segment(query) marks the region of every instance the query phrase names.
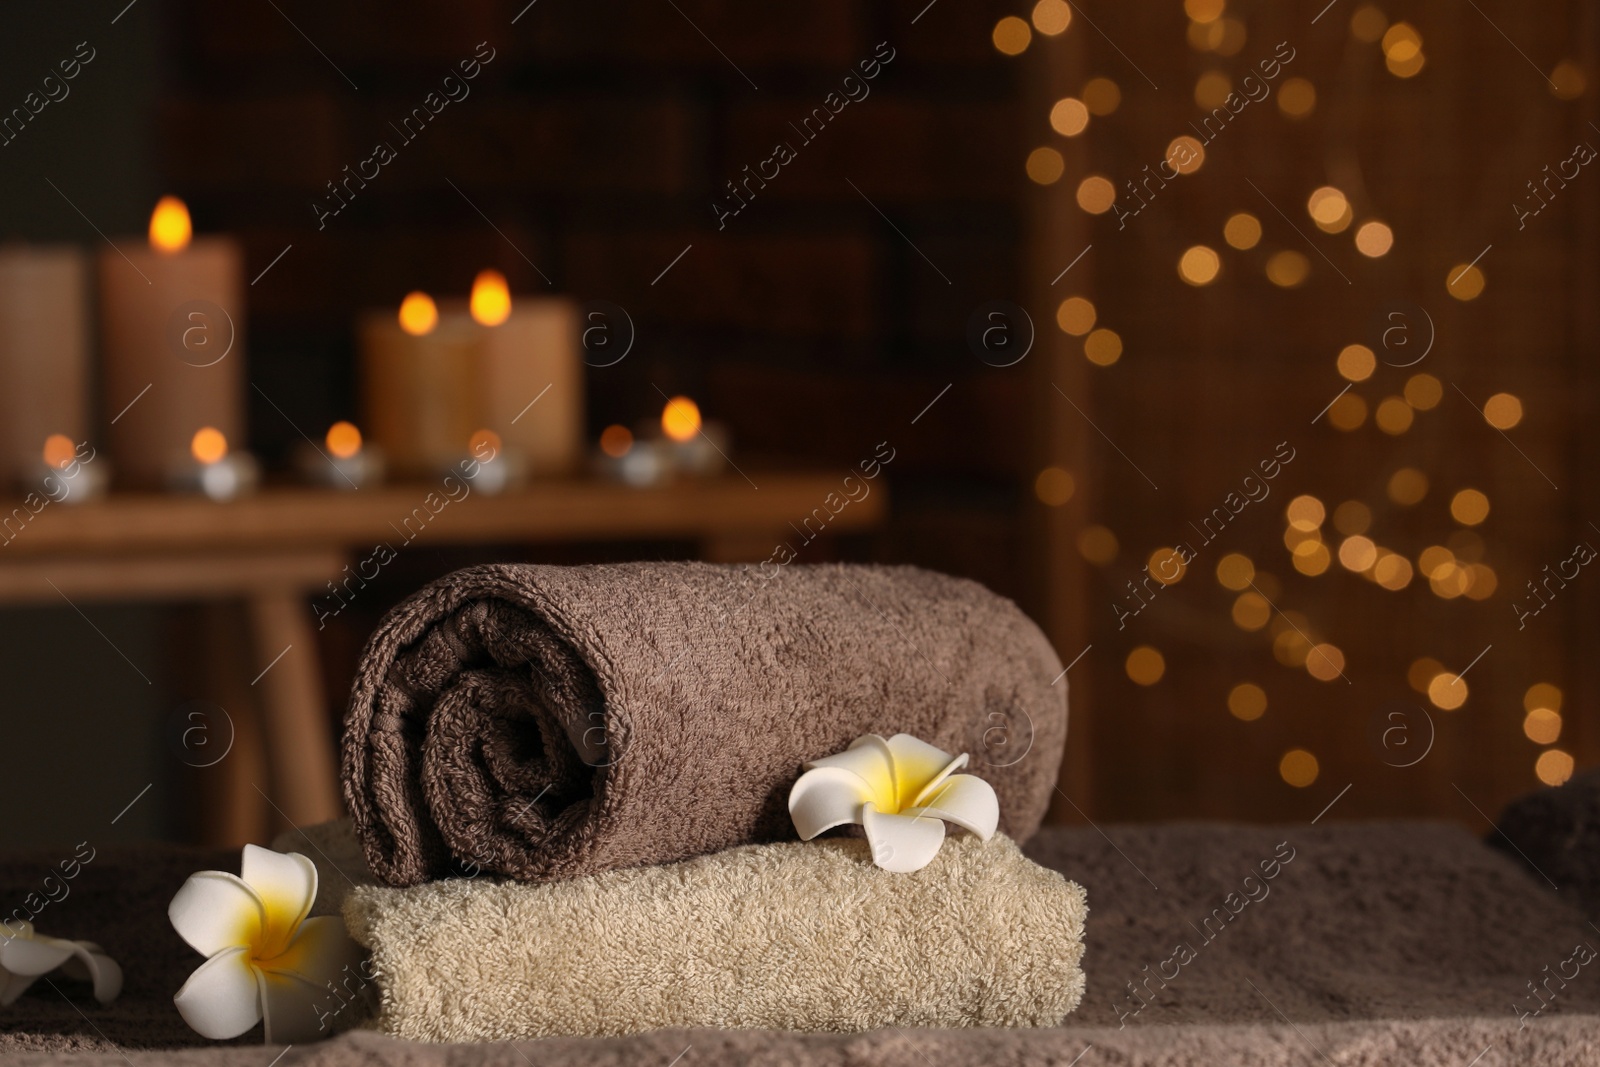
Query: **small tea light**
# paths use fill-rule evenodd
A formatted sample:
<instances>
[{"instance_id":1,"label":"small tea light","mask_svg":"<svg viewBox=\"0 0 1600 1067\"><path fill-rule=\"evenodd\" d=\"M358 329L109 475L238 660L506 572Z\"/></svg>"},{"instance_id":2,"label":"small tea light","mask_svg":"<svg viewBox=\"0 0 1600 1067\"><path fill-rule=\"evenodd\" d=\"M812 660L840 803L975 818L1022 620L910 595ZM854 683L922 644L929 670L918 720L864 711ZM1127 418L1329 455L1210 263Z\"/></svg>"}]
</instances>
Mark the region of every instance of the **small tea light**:
<instances>
[{"instance_id":1,"label":"small tea light","mask_svg":"<svg viewBox=\"0 0 1600 1067\"><path fill-rule=\"evenodd\" d=\"M490 496L521 485L527 478L527 464L520 452L506 448L498 434L488 429L480 429L473 434L468 443L468 455L459 461L451 473L458 472L478 490Z\"/></svg>"},{"instance_id":2,"label":"small tea light","mask_svg":"<svg viewBox=\"0 0 1600 1067\"><path fill-rule=\"evenodd\" d=\"M668 400L662 412L661 425L668 460L675 469L697 476L709 476L719 473L725 464L728 435L725 427L716 423L703 423L699 408L693 400L685 396L677 396Z\"/></svg>"},{"instance_id":3,"label":"small tea light","mask_svg":"<svg viewBox=\"0 0 1600 1067\"><path fill-rule=\"evenodd\" d=\"M359 429L352 422L340 421L331 425L325 436L323 451L305 445L296 453L297 465L303 477L312 484L347 490L379 484L383 478L385 465L382 451L377 446L365 443Z\"/></svg>"},{"instance_id":4,"label":"small tea light","mask_svg":"<svg viewBox=\"0 0 1600 1067\"><path fill-rule=\"evenodd\" d=\"M75 445L70 437L63 434L51 434L45 440L40 459L25 476L23 489L41 492L52 501L75 504L102 497L109 485L110 473L108 460L98 459L96 451L85 442L82 446ZM80 448L88 448L88 455L80 455Z\"/></svg>"},{"instance_id":5,"label":"small tea light","mask_svg":"<svg viewBox=\"0 0 1600 1067\"><path fill-rule=\"evenodd\" d=\"M231 453L224 434L214 427L204 427L194 434L190 447L190 457L173 465L169 471L168 483L172 489L182 492L199 492L214 500L225 501L253 491L259 480L259 468L254 458L247 453Z\"/></svg>"},{"instance_id":6,"label":"small tea light","mask_svg":"<svg viewBox=\"0 0 1600 1067\"><path fill-rule=\"evenodd\" d=\"M635 487L647 487L661 484L670 476L671 468L662 443L652 440L636 440L633 433L621 425L611 425L602 432L599 443L600 455L595 457L594 463L597 473Z\"/></svg>"}]
</instances>

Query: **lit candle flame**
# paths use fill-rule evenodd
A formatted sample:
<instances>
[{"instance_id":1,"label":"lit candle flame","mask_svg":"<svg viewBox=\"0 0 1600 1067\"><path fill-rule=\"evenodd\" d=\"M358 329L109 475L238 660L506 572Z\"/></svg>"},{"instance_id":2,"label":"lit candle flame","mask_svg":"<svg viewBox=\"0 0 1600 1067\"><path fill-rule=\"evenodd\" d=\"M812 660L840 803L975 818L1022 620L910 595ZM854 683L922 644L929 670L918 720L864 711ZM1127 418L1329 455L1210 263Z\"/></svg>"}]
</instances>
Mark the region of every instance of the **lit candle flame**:
<instances>
[{"instance_id":1,"label":"lit candle flame","mask_svg":"<svg viewBox=\"0 0 1600 1067\"><path fill-rule=\"evenodd\" d=\"M620 458L626 455L632 447L633 441L633 434L624 426L615 424L605 428L600 437L600 447L603 453L613 458Z\"/></svg>"},{"instance_id":2,"label":"lit candle flame","mask_svg":"<svg viewBox=\"0 0 1600 1067\"><path fill-rule=\"evenodd\" d=\"M437 308L432 298L424 292L415 291L410 293L403 299L399 311L399 322L402 329L411 336L422 336L431 332L437 324L438 318Z\"/></svg>"},{"instance_id":3,"label":"lit candle flame","mask_svg":"<svg viewBox=\"0 0 1600 1067\"><path fill-rule=\"evenodd\" d=\"M490 429L481 429L473 433L469 441L469 451L483 462L490 462L499 455L502 447L501 437Z\"/></svg>"},{"instance_id":4,"label":"lit candle flame","mask_svg":"<svg viewBox=\"0 0 1600 1067\"><path fill-rule=\"evenodd\" d=\"M358 428L348 421L339 421L332 425L327 432L325 442L329 452L338 459L348 459L356 455L362 447L362 437Z\"/></svg>"},{"instance_id":5,"label":"lit candle flame","mask_svg":"<svg viewBox=\"0 0 1600 1067\"><path fill-rule=\"evenodd\" d=\"M194 458L202 464L209 465L217 463L227 455L228 447L224 434L218 429L211 427L204 427L195 433L191 442L191 452Z\"/></svg>"},{"instance_id":6,"label":"lit candle flame","mask_svg":"<svg viewBox=\"0 0 1600 1067\"><path fill-rule=\"evenodd\" d=\"M694 401L684 396L678 396L670 399L665 406L661 418L662 428L667 437L678 442L687 442L699 433L702 421L700 411Z\"/></svg>"},{"instance_id":7,"label":"lit candle flame","mask_svg":"<svg viewBox=\"0 0 1600 1067\"><path fill-rule=\"evenodd\" d=\"M149 240L152 247L163 253L174 253L184 250L192 239L192 226L188 209L182 200L174 196L163 196L158 202L151 216L149 227Z\"/></svg>"},{"instance_id":8,"label":"lit candle flame","mask_svg":"<svg viewBox=\"0 0 1600 1067\"><path fill-rule=\"evenodd\" d=\"M502 323L509 317L511 310L511 297L506 279L499 271L485 269L475 277L470 298L470 311L474 320L485 326L496 326Z\"/></svg>"},{"instance_id":9,"label":"lit candle flame","mask_svg":"<svg viewBox=\"0 0 1600 1067\"><path fill-rule=\"evenodd\" d=\"M71 439L64 434L51 434L45 440L43 450L43 460L49 466L60 469L70 464L76 455L76 449Z\"/></svg>"}]
</instances>

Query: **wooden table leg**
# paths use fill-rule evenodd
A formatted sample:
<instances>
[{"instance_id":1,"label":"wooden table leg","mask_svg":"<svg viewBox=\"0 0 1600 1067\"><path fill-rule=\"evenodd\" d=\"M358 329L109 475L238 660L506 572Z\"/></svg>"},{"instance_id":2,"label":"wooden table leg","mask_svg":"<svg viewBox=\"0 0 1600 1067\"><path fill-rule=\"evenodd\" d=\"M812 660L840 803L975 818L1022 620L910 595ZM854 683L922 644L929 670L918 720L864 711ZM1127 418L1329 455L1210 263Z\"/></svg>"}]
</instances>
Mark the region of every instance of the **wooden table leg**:
<instances>
[{"instance_id":1,"label":"wooden table leg","mask_svg":"<svg viewBox=\"0 0 1600 1067\"><path fill-rule=\"evenodd\" d=\"M315 640L308 609L301 596L278 591L260 591L247 598L253 646L261 673L251 684L259 691L271 782L261 784L277 816L299 828L338 817L341 812L332 726L323 698Z\"/></svg>"}]
</instances>

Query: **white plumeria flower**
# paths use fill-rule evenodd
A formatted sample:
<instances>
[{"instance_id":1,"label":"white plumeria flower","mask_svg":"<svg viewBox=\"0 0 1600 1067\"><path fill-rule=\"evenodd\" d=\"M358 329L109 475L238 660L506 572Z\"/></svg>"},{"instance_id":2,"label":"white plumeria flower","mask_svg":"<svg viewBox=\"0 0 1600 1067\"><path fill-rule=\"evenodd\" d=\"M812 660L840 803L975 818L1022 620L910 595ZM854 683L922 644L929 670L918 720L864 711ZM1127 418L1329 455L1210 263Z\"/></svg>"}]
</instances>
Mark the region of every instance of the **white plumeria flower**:
<instances>
[{"instance_id":1,"label":"white plumeria flower","mask_svg":"<svg viewBox=\"0 0 1600 1067\"><path fill-rule=\"evenodd\" d=\"M833 827L849 823L863 825L877 866L896 873L915 872L930 863L944 841L946 820L989 840L997 829L1000 808L992 786L978 776L953 773L967 765L967 753L955 757L906 733L886 739L871 733L855 740L845 752L811 761L790 792L789 811L802 840L808 840Z\"/></svg>"},{"instance_id":2,"label":"white plumeria flower","mask_svg":"<svg viewBox=\"0 0 1600 1067\"><path fill-rule=\"evenodd\" d=\"M108 1004L118 996L122 988L123 976L119 965L98 945L91 942L60 939L38 934L30 923L21 922L15 925L5 924L0 935L0 1006L10 1006L41 976L59 967L69 978L92 981L94 997L102 1004Z\"/></svg>"},{"instance_id":3,"label":"white plumeria flower","mask_svg":"<svg viewBox=\"0 0 1600 1067\"><path fill-rule=\"evenodd\" d=\"M169 918L182 939L209 959L194 972L173 999L184 1020L202 1036L216 1040L234 1038L263 1021L266 1043L296 1043L321 1037L329 984L347 966L358 966L364 953L348 936L343 920L337 916L307 917L316 895L318 878L315 866L304 856L245 845L240 876L207 870L191 876L169 905Z\"/></svg>"}]
</instances>

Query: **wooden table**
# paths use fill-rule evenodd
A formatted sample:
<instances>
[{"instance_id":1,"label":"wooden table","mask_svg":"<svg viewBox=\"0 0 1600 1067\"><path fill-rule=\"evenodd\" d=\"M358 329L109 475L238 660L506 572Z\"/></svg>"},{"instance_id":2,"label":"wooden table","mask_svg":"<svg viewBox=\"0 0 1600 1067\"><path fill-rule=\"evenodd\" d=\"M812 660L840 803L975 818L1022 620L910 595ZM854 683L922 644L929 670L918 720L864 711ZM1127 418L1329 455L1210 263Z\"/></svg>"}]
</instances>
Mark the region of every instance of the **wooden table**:
<instances>
[{"instance_id":1,"label":"wooden table","mask_svg":"<svg viewBox=\"0 0 1600 1067\"><path fill-rule=\"evenodd\" d=\"M840 489L838 475L765 473L750 482L737 476L642 490L595 480L548 481L494 497L477 490L451 501L440 484L415 483L349 492L294 488L272 489L229 503L160 494L123 494L80 505L49 504L34 516L24 507L0 511L0 603L17 604L130 600L195 601L243 607L248 633L244 652L231 665L236 675L260 674L246 687L238 677L230 687L257 715L271 796L261 793L283 819L302 826L340 814L335 757L317 661L312 595L322 594L382 542L401 552L454 545L634 539L693 539L706 559L726 562L766 560L780 541L801 542L792 529ZM829 517L826 533L868 530L886 513L882 488ZM237 829L213 834L218 839L237 836Z\"/></svg>"}]
</instances>

